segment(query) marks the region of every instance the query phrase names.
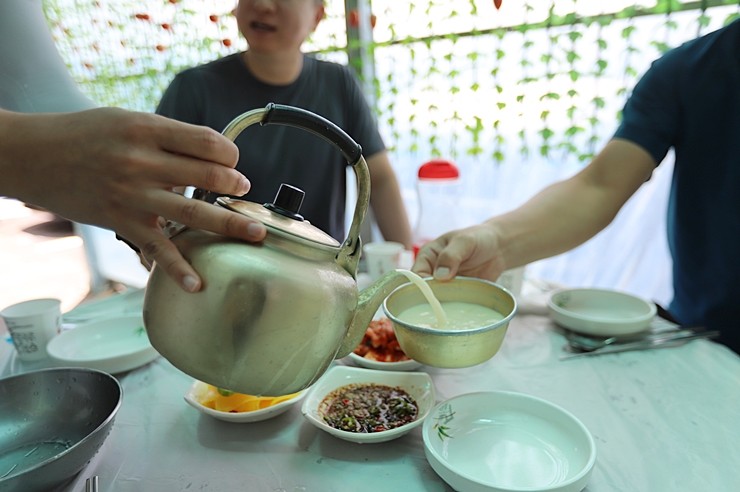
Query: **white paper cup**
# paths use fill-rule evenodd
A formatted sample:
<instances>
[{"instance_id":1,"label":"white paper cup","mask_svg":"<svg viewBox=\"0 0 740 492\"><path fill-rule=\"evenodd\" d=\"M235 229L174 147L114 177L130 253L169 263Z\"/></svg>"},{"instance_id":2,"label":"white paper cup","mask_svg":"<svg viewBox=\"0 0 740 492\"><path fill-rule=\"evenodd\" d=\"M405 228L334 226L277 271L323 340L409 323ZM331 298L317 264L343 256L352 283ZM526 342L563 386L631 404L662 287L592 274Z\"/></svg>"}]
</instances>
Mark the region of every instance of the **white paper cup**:
<instances>
[{"instance_id":1,"label":"white paper cup","mask_svg":"<svg viewBox=\"0 0 740 492\"><path fill-rule=\"evenodd\" d=\"M504 271L496 281L496 283L502 286L511 292L516 298L520 297L523 285L525 270L525 266L523 266Z\"/></svg>"},{"instance_id":2,"label":"white paper cup","mask_svg":"<svg viewBox=\"0 0 740 492\"><path fill-rule=\"evenodd\" d=\"M11 336L19 358L25 361L37 361L47 358L46 347L49 341L59 333L61 322L61 301L57 299L36 299L15 304L7 307L0 312L0 316L4 321Z\"/></svg>"},{"instance_id":3,"label":"white paper cup","mask_svg":"<svg viewBox=\"0 0 740 492\"><path fill-rule=\"evenodd\" d=\"M384 241L382 242L372 242L364 245L363 250L368 274L373 282L389 271L399 268L399 263L405 249L403 244L395 242Z\"/></svg>"}]
</instances>

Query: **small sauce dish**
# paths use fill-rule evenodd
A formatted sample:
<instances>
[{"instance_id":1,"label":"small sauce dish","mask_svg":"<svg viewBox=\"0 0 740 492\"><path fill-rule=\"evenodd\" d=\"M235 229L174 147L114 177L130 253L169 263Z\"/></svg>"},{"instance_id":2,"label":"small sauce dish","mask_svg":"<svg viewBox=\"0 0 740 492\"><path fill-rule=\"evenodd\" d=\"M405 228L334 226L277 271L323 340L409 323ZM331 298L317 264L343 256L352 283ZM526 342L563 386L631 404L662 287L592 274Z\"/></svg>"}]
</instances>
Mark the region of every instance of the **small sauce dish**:
<instances>
[{"instance_id":1,"label":"small sauce dish","mask_svg":"<svg viewBox=\"0 0 740 492\"><path fill-rule=\"evenodd\" d=\"M401 437L422 424L435 403L435 392L432 380L428 374L421 372L400 372L382 371L338 365L331 368L323 377L313 385L302 405L302 413L309 422L318 428L334 436L347 441L357 443L377 443L389 441ZM339 388L356 384L372 384L400 388L413 398L418 408L418 413L414 420L396 428L375 432L366 433L345 431L331 426L325 421L322 411L322 403L326 397Z\"/></svg>"}]
</instances>

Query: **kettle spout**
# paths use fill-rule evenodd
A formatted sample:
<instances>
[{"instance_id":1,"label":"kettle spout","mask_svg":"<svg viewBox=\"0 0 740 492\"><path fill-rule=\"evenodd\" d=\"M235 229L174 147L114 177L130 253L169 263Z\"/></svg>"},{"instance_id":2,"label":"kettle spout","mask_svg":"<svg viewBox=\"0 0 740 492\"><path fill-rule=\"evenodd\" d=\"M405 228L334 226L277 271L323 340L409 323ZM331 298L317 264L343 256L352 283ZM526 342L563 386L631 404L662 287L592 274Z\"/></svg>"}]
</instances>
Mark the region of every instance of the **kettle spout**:
<instances>
[{"instance_id":1,"label":"kettle spout","mask_svg":"<svg viewBox=\"0 0 740 492\"><path fill-rule=\"evenodd\" d=\"M408 281L407 277L397 270L394 270L387 273L359 293L358 305L349 328L335 357L338 359L349 355L361 342L368 326L381 304L390 293L395 289Z\"/></svg>"}]
</instances>

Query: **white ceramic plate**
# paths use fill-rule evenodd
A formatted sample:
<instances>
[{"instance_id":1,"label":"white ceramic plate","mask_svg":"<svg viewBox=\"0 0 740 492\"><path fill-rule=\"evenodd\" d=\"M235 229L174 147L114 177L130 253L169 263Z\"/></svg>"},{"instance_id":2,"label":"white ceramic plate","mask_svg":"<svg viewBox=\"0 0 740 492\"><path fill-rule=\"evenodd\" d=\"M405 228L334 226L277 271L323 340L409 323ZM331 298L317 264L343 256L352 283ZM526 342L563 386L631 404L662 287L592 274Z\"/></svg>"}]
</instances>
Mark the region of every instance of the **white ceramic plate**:
<instances>
[{"instance_id":1,"label":"white ceramic plate","mask_svg":"<svg viewBox=\"0 0 740 492\"><path fill-rule=\"evenodd\" d=\"M461 395L441 403L434 408L423 425L423 438L427 460L438 475L458 492L504 492L537 491L577 492L586 487L596 460L595 443L587 428L569 412L547 401L526 394L507 392L481 392Z\"/></svg>"},{"instance_id":2,"label":"white ceramic plate","mask_svg":"<svg viewBox=\"0 0 740 492\"><path fill-rule=\"evenodd\" d=\"M329 434L348 441L358 443L375 443L388 441L402 436L421 424L427 416L435 403L435 392L431 377L427 373L417 372L398 372L382 371L338 365L333 367L318 381L313 385L302 406L302 413L309 422ZM329 393L344 385L370 383L402 388L415 400L418 406L418 417L414 421L399 427L385 431L370 433L358 433L345 431L329 426L324 420L319 410L320 404Z\"/></svg>"},{"instance_id":3,"label":"white ceramic plate","mask_svg":"<svg viewBox=\"0 0 740 492\"><path fill-rule=\"evenodd\" d=\"M150 343L145 330L142 316L138 314L111 318L89 322L63 332L52 339L47 346L49 357L59 365L91 368L114 374L127 371L149 363L159 355Z\"/></svg>"},{"instance_id":4,"label":"white ceramic plate","mask_svg":"<svg viewBox=\"0 0 740 492\"><path fill-rule=\"evenodd\" d=\"M366 358L351 352L348 357L351 362L357 366L371 369L389 371L412 371L420 368L422 364L412 359L398 362L382 362Z\"/></svg>"},{"instance_id":5,"label":"white ceramic plate","mask_svg":"<svg viewBox=\"0 0 740 492\"><path fill-rule=\"evenodd\" d=\"M220 420L236 423L250 423L262 421L275 417L285 412L304 398L308 390L304 390L300 392L292 399L283 401L267 408L245 412L225 412L216 410L205 406L200 403L200 396L204 393L207 388L206 384L196 380L185 395L184 398L187 403L196 409L205 414Z\"/></svg>"},{"instance_id":6,"label":"white ceramic plate","mask_svg":"<svg viewBox=\"0 0 740 492\"><path fill-rule=\"evenodd\" d=\"M77 325L94 321L122 316L137 315L141 316L145 293L145 289L127 289L125 292L94 301L84 303L67 312L62 315L63 323Z\"/></svg>"},{"instance_id":7,"label":"white ceramic plate","mask_svg":"<svg viewBox=\"0 0 740 492\"><path fill-rule=\"evenodd\" d=\"M548 301L548 310L551 318L558 324L571 330L590 335L599 336L618 336L638 333L648 329L657 312L655 304L651 302L627 293L605 289L579 288L581 289L566 289L555 292Z\"/></svg>"}]
</instances>

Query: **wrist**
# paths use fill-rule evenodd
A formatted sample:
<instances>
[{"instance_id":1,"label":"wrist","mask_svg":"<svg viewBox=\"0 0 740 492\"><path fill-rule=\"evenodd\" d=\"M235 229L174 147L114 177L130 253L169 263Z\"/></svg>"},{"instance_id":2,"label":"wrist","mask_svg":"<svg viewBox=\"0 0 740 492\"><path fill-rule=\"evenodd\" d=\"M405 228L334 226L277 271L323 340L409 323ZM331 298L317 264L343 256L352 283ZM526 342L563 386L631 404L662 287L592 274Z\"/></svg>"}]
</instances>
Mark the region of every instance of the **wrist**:
<instances>
[{"instance_id":1,"label":"wrist","mask_svg":"<svg viewBox=\"0 0 740 492\"><path fill-rule=\"evenodd\" d=\"M0 110L0 153L0 174L2 178L0 182L0 195L21 198L26 191L27 185L23 163L23 134L25 130L23 126L23 114Z\"/></svg>"}]
</instances>

